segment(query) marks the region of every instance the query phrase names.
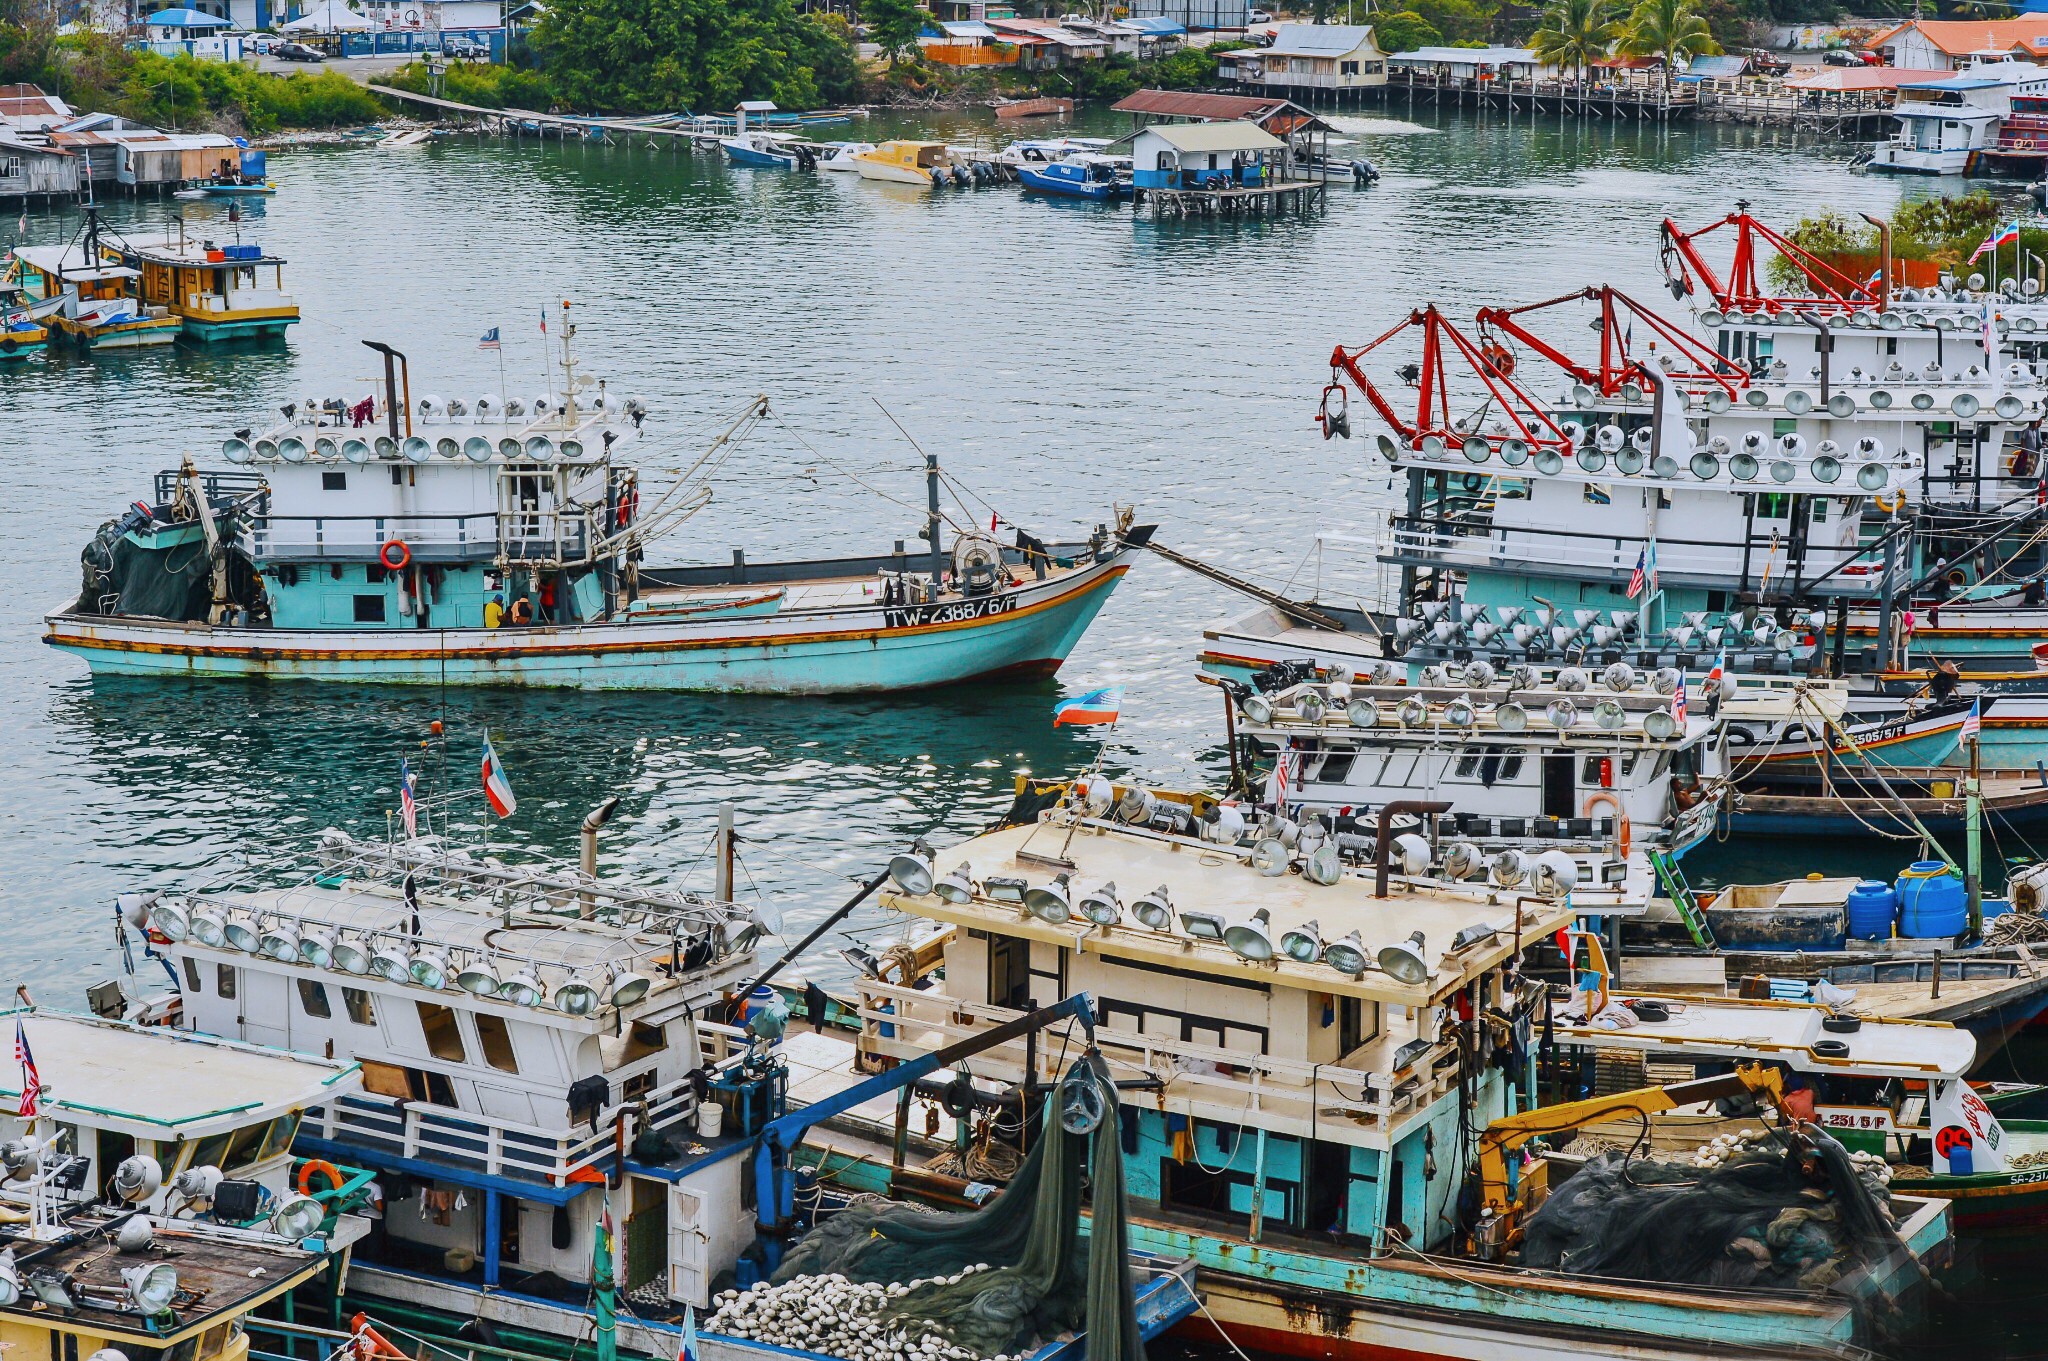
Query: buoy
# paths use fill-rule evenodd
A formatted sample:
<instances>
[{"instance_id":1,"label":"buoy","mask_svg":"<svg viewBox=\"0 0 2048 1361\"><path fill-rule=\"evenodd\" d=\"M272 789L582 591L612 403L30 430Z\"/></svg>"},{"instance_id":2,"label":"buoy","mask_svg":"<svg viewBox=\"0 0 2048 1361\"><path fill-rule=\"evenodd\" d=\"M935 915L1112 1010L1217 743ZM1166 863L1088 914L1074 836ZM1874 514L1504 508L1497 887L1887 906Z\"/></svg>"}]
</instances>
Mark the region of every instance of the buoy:
<instances>
[{"instance_id":1,"label":"buoy","mask_svg":"<svg viewBox=\"0 0 2048 1361\"><path fill-rule=\"evenodd\" d=\"M411 555L408 547L402 539L391 539L386 542L380 551L379 558L384 567L392 571L401 571L411 562Z\"/></svg>"}]
</instances>

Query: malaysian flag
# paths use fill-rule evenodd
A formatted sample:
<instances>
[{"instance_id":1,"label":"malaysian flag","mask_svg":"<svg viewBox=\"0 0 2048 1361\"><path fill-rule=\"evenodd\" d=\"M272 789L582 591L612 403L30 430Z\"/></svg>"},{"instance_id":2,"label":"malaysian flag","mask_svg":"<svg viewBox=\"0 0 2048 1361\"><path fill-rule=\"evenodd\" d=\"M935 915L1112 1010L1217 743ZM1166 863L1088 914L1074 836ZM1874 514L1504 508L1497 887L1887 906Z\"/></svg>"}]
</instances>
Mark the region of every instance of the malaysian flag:
<instances>
[{"instance_id":1,"label":"malaysian flag","mask_svg":"<svg viewBox=\"0 0 2048 1361\"><path fill-rule=\"evenodd\" d=\"M411 838L417 835L416 775L409 770L409 763L402 757L400 790L402 819L406 835Z\"/></svg>"},{"instance_id":2,"label":"malaysian flag","mask_svg":"<svg viewBox=\"0 0 2048 1361\"><path fill-rule=\"evenodd\" d=\"M478 345L479 350L501 350L500 328L494 327L480 337Z\"/></svg>"},{"instance_id":3,"label":"malaysian flag","mask_svg":"<svg viewBox=\"0 0 2048 1361\"><path fill-rule=\"evenodd\" d=\"M15 1045L15 1057L20 1067L22 1076L20 1098L16 1114L23 1119L32 1120L38 1116L38 1101L43 1090L39 1074L28 1043L22 1021L18 1017Z\"/></svg>"},{"instance_id":4,"label":"malaysian flag","mask_svg":"<svg viewBox=\"0 0 2048 1361\"><path fill-rule=\"evenodd\" d=\"M1974 743L1979 740L1981 732L1980 700L1974 700L1962 723L1958 737L1959 745Z\"/></svg>"}]
</instances>

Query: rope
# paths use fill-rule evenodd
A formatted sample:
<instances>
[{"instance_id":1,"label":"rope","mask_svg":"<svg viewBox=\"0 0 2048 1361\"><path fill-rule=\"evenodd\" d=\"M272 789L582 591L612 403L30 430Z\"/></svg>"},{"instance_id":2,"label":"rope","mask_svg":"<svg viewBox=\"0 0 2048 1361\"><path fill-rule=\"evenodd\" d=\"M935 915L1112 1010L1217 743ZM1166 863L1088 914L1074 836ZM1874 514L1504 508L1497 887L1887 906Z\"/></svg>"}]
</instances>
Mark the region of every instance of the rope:
<instances>
[{"instance_id":1,"label":"rope","mask_svg":"<svg viewBox=\"0 0 2048 1361\"><path fill-rule=\"evenodd\" d=\"M1983 943L1988 947L2001 947L2022 944L2048 943L2048 918L2014 912L1996 918L1983 930Z\"/></svg>"},{"instance_id":2,"label":"rope","mask_svg":"<svg viewBox=\"0 0 2048 1361\"><path fill-rule=\"evenodd\" d=\"M1913 826L1933 853L1939 854L1950 870L1961 872L1942 845L1920 821L1905 800L1892 789L1877 766L1833 716L1812 703L1802 690L1795 697L1795 706L1809 707L1830 728L1869 769L1872 776L1888 796L1897 802L1905 820ZM1843 800L1843 806L1860 822L1865 821Z\"/></svg>"}]
</instances>

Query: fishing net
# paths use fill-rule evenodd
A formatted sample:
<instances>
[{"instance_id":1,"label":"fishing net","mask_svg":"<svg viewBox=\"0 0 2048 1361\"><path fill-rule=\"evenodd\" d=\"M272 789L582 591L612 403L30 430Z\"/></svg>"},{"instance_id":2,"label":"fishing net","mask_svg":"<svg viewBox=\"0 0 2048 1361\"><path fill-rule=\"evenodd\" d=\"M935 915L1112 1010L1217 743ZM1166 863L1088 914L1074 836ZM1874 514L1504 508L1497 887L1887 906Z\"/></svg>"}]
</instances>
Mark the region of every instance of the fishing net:
<instances>
[{"instance_id":1,"label":"fishing net","mask_svg":"<svg viewBox=\"0 0 2048 1361\"><path fill-rule=\"evenodd\" d=\"M1888 1197L1879 1183L1860 1172L1840 1142L1808 1126L1809 1156L1777 1146L1741 1151L1715 1167L1637 1160L1610 1151L1596 1156L1554 1190L1524 1225L1523 1265L1570 1274L1727 1288L1847 1289L1849 1279L1907 1252L1895 1229Z\"/></svg>"},{"instance_id":2,"label":"fishing net","mask_svg":"<svg viewBox=\"0 0 2048 1361\"><path fill-rule=\"evenodd\" d=\"M890 1320L927 1324L953 1342L986 1357L1017 1354L1065 1331L1086 1330L1090 1361L1142 1361L1133 1290L1126 1260L1127 1219L1114 1085L1100 1055L1090 1054L1076 1062L1047 1102L1042 1135L1007 1186L976 1211L946 1213L884 1203L856 1203L825 1220L790 1252L774 1276L778 1284L803 1276L841 1275L853 1283L925 1282L895 1300ZM1077 1134L1065 1127L1060 1115L1077 1101L1095 1103L1093 1127ZM1088 1235L1080 1232L1084 1184L1092 1182L1092 1226ZM977 1264L992 1268L961 1276L963 1269Z\"/></svg>"}]
</instances>

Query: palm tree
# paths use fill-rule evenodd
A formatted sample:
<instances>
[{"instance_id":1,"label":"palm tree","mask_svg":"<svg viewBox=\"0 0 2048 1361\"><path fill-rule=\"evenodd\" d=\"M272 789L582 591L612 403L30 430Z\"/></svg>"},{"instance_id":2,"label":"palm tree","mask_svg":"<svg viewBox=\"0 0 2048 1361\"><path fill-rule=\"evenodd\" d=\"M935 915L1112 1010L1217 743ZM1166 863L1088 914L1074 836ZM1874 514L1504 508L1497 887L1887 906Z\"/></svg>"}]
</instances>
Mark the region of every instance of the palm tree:
<instances>
[{"instance_id":1,"label":"palm tree","mask_svg":"<svg viewBox=\"0 0 2048 1361\"><path fill-rule=\"evenodd\" d=\"M1530 47L1539 60L1549 65L1571 69L1581 78L1586 67L1596 60L1607 55L1619 31L1612 0L1556 0L1542 14L1541 23L1531 36Z\"/></svg>"},{"instance_id":2,"label":"palm tree","mask_svg":"<svg viewBox=\"0 0 2048 1361\"><path fill-rule=\"evenodd\" d=\"M1662 56L1665 61L1664 82L1667 88L1680 61L1693 55L1718 53L1722 50L1712 36L1707 21L1694 10L1688 0L1639 0L1622 25L1621 50L1629 56Z\"/></svg>"}]
</instances>

